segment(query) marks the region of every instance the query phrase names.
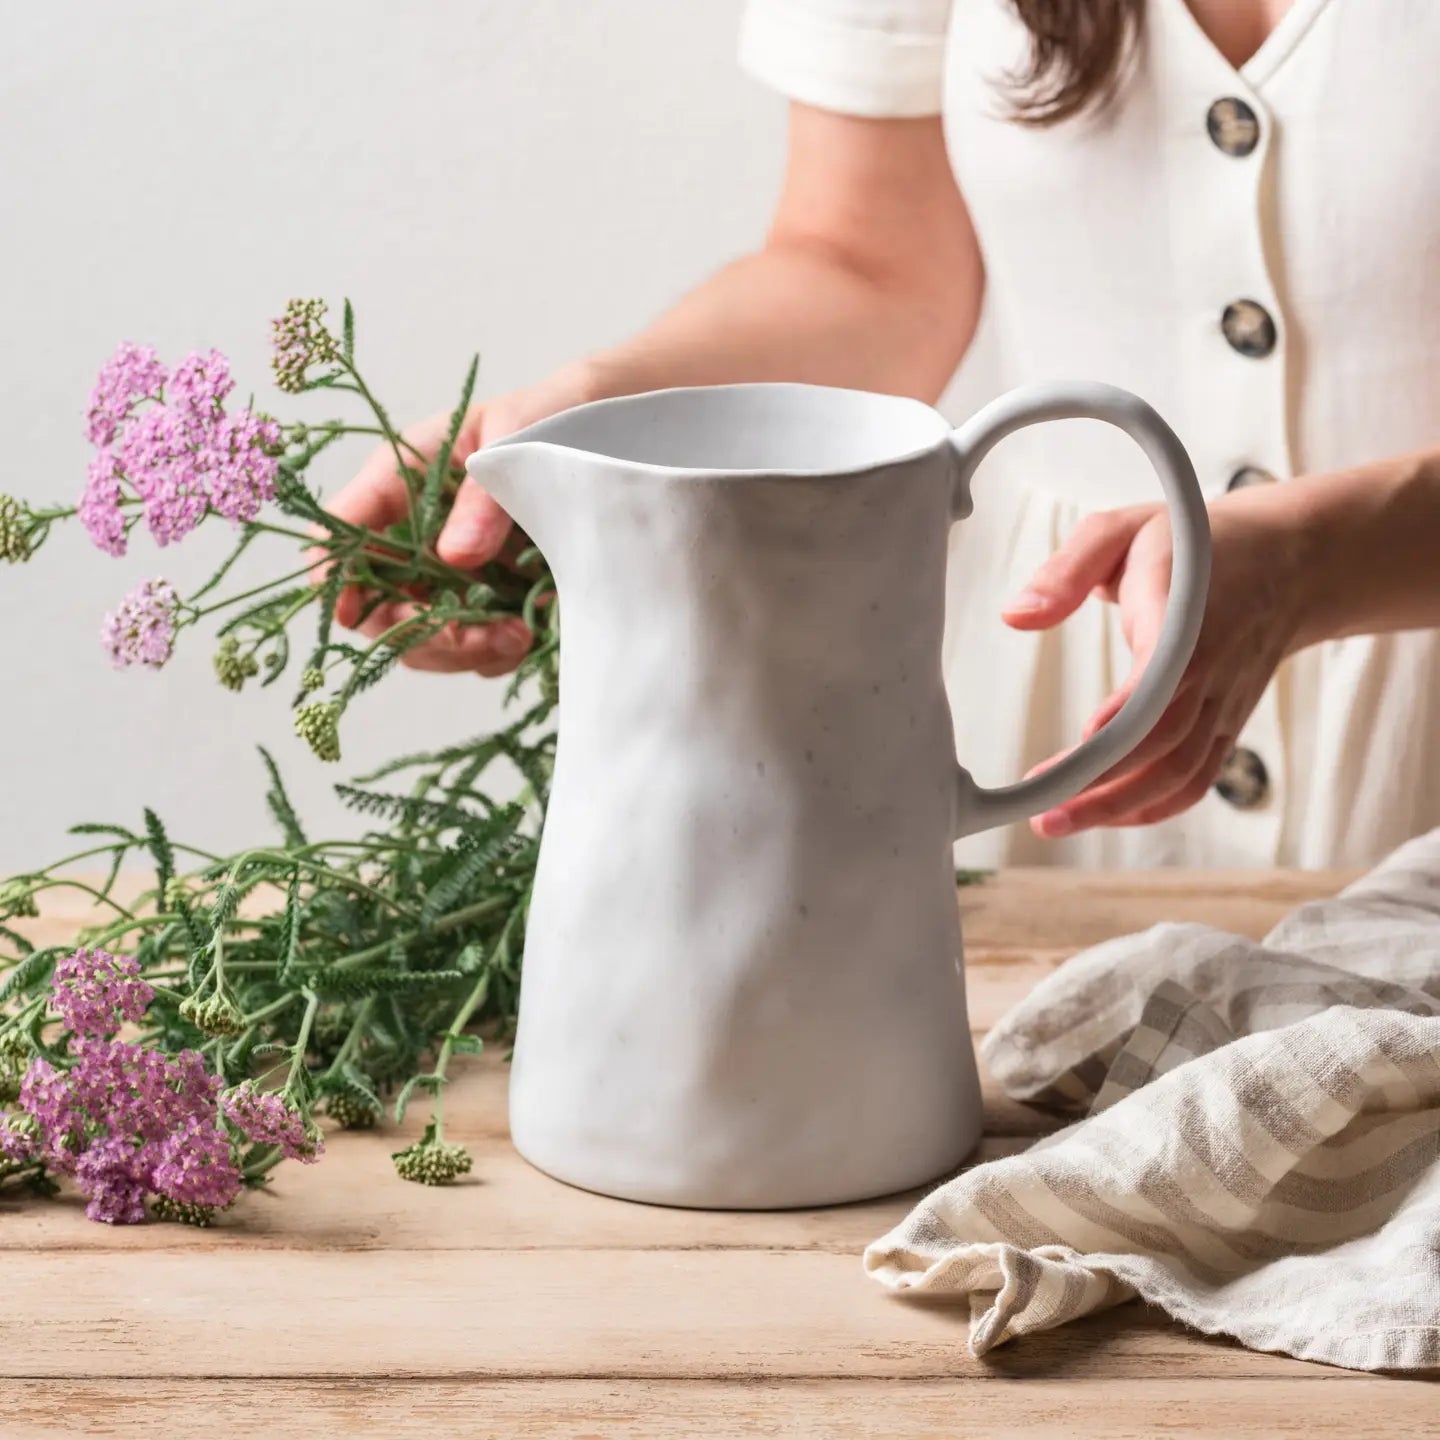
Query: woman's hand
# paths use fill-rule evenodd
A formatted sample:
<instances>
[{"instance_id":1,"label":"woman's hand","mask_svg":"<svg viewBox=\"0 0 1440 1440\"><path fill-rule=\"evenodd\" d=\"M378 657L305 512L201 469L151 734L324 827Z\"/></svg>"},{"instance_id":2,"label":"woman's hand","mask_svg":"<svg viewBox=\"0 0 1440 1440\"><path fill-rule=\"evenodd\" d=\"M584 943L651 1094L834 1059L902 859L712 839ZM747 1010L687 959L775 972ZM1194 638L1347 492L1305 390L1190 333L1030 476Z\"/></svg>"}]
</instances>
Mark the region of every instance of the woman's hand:
<instances>
[{"instance_id":1,"label":"woman's hand","mask_svg":"<svg viewBox=\"0 0 1440 1440\"><path fill-rule=\"evenodd\" d=\"M565 369L537 385L473 406L463 422L454 451L457 458L552 414L598 397L598 380L589 366L577 365ZM420 670L439 672L475 671L485 676L498 676L515 669L530 648L532 636L524 622L516 617L486 625L450 626L403 654L402 663ZM510 558L516 546L510 518L472 479L463 480L435 549L441 561L464 570L477 570L492 560ZM406 517L407 492L392 449L382 444L327 507L342 520L379 532ZM336 605L336 620L372 639L424 608L422 602L385 601L366 612L366 595L353 585L342 591ZM443 442L451 417L442 411L406 431L403 439L427 460Z\"/></svg>"},{"instance_id":2,"label":"woman's hand","mask_svg":"<svg viewBox=\"0 0 1440 1440\"><path fill-rule=\"evenodd\" d=\"M1068 803L1032 819L1032 829L1045 838L1058 838L1089 827L1151 824L1182 812L1203 798L1282 659L1295 647L1306 619L1307 529L1279 486L1267 491L1242 490L1210 506L1214 559L1203 628L1185 675L1161 721L1136 750ZM1088 720L1082 736L1093 735L1125 703L1149 661L1161 628L1170 578L1173 541L1164 507L1146 505L1088 516L1003 612L1006 623L1019 630L1046 630L1070 616L1091 593L1120 606L1122 626L1134 660L1129 675Z\"/></svg>"}]
</instances>

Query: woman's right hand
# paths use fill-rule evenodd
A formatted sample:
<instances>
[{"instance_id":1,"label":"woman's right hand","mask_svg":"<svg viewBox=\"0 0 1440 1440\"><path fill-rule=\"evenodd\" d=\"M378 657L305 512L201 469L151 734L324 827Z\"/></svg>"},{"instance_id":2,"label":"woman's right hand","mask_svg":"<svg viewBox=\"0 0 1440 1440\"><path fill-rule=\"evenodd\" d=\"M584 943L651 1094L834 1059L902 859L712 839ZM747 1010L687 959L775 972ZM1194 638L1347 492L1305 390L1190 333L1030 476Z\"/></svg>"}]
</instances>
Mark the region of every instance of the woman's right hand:
<instances>
[{"instance_id":1,"label":"woman's right hand","mask_svg":"<svg viewBox=\"0 0 1440 1440\"><path fill-rule=\"evenodd\" d=\"M453 452L457 458L562 410L598 397L601 392L592 366L579 364L562 369L538 384L472 406L463 423ZM533 636L519 617L482 625L449 625L402 656L402 663L419 670L446 673L473 671L485 676L500 676L516 668L530 648ZM440 559L457 568L475 572L490 561L507 558L514 547L511 518L468 476L461 484L435 549ZM405 518L408 509L405 484L390 445L381 445L327 507L338 519L379 532ZM340 592L335 611L337 622L372 639L424 608L423 602L384 601L367 611L366 595L353 585ZM441 411L407 430L404 439L428 459L443 442L451 417Z\"/></svg>"}]
</instances>

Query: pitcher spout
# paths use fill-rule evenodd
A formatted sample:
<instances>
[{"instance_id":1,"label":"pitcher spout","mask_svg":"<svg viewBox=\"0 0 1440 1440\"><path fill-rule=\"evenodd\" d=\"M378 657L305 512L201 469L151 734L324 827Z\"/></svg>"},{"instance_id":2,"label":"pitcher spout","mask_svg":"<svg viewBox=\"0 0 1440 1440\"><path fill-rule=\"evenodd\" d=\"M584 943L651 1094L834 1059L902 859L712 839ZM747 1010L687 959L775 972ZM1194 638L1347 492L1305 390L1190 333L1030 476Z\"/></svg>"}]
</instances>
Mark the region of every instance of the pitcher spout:
<instances>
[{"instance_id":1,"label":"pitcher spout","mask_svg":"<svg viewBox=\"0 0 1440 1440\"><path fill-rule=\"evenodd\" d=\"M466 474L499 504L515 522L547 555L558 541L554 484L558 458L566 453L562 447L526 438L522 433L496 441L470 455L465 462Z\"/></svg>"}]
</instances>

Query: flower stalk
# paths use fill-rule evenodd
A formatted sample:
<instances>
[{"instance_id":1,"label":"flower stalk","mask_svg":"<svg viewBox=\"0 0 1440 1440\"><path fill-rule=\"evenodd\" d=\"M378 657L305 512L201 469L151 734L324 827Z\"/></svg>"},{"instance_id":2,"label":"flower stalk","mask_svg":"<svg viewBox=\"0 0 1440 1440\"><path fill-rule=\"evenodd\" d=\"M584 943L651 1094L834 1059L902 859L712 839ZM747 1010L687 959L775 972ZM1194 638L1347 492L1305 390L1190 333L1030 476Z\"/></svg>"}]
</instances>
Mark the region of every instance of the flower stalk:
<instances>
[{"instance_id":1,"label":"flower stalk","mask_svg":"<svg viewBox=\"0 0 1440 1440\"><path fill-rule=\"evenodd\" d=\"M476 1025L506 1033L515 1015L525 924L554 756L560 619L548 570L536 551L473 575L444 563L434 549L463 473L453 446L476 383L473 363L462 387L448 445L427 456L397 432L356 363L354 317L347 302L338 335L329 329L323 303L294 300L273 326L275 383L285 396L328 391L364 407L359 417L283 423L248 404L236 408L229 363L218 351L196 352L171 367L147 346L122 345L100 373L85 419L94 455L77 504L41 507L0 495L0 562L31 562L57 526L78 522L101 552L121 556L146 533L163 548L203 526L228 526L235 541L215 571L188 596L159 577L136 587L104 621L104 649L117 667L161 670L213 626L207 658L221 687L240 695L299 669L292 702L297 737L316 759L340 760L342 721L411 649L446 628L523 617L537 639L510 692L536 687L534 700L497 732L394 760L336 790L368 826L360 837L312 838L287 792L278 763L262 750L260 773L276 838L228 857L174 838L149 810L138 824L83 823L84 847L0 884L0 1186L79 1186L95 1218L121 1224L148 1217L208 1225L285 1161L313 1162L323 1153L322 1116L346 1129L373 1126L423 1092L433 1107L421 1139L395 1154L401 1177L433 1185L468 1173L472 1157L444 1136L443 1096L457 1056L479 1052ZM387 443L406 486L406 519L377 536L327 513L310 474L350 437ZM366 607L423 596L426 608L361 645L335 632L335 606L344 587L359 589ZM67 887L90 897L98 917L66 946L40 945L34 925L49 893ZM519 773L521 799L504 805L491 798L498 770ZM139 863L154 876L139 896L116 892L120 874Z\"/></svg>"}]
</instances>

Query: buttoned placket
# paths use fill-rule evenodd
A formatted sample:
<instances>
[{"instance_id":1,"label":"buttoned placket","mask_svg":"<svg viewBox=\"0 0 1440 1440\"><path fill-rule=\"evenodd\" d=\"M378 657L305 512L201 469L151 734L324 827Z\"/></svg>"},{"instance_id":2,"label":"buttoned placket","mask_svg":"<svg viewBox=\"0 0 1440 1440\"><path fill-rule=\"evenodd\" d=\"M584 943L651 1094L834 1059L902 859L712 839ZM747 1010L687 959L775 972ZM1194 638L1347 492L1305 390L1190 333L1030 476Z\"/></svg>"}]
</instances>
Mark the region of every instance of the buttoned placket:
<instances>
[{"instance_id":1,"label":"buttoned placket","mask_svg":"<svg viewBox=\"0 0 1440 1440\"><path fill-rule=\"evenodd\" d=\"M1264 236L1266 191L1276 159L1274 125L1262 98L1200 35L1160 18L1150 36L1163 82L1168 198L1177 285L1176 322L1186 391L1197 398L1191 411L1192 448L1202 488L1210 501L1246 485L1275 483L1291 475L1286 409L1286 332ZM1232 857L1237 866L1274 864L1282 828L1286 757L1277 685L1270 684L1242 730L1216 786L1194 813L1194 821L1212 830L1215 853Z\"/></svg>"}]
</instances>

